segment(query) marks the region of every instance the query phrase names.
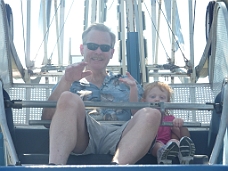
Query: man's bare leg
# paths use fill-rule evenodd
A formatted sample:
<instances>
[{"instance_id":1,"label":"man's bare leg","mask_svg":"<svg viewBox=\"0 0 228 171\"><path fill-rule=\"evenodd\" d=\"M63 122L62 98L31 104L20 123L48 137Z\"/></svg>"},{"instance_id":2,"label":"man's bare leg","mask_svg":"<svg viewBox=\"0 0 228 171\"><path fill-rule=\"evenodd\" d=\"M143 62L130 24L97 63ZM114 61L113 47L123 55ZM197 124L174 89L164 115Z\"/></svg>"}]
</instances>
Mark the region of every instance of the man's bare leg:
<instances>
[{"instance_id":1,"label":"man's bare leg","mask_svg":"<svg viewBox=\"0 0 228 171\"><path fill-rule=\"evenodd\" d=\"M113 158L113 162L115 162L119 164L134 164L140 159L148 152L151 145L157 134L158 128L160 125L161 118L161 114L158 110L150 108L146 108L139 110L129 122L123 133L117 149L116 153Z\"/></svg>"},{"instance_id":2,"label":"man's bare leg","mask_svg":"<svg viewBox=\"0 0 228 171\"><path fill-rule=\"evenodd\" d=\"M66 164L70 154L73 150L78 153L82 153L86 148L88 144L89 138L86 127L85 120L85 109L84 104L80 98L80 97L76 95L69 92L64 92L59 99L57 104L56 111L53 117L50 128L50 150L49 163L60 164Z\"/></svg>"}]
</instances>

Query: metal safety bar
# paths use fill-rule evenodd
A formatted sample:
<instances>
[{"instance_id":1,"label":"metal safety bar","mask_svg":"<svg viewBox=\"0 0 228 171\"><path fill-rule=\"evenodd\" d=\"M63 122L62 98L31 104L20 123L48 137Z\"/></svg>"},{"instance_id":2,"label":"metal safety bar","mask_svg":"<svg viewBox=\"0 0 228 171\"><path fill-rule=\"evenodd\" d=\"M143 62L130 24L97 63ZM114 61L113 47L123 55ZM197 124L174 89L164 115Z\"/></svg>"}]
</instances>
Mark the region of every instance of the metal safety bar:
<instances>
[{"instance_id":1,"label":"metal safety bar","mask_svg":"<svg viewBox=\"0 0 228 171\"><path fill-rule=\"evenodd\" d=\"M215 104L211 103L207 104L193 103L182 103L162 102L155 103L141 102L98 102L84 101L85 107L88 108L102 108L113 108L132 109L138 109L146 107L149 107L159 109L162 111L166 109L174 110L177 109L182 110L180 109L191 110L213 110ZM11 100L6 100L5 102L5 106L8 107L20 109L23 108L32 108L30 107L39 108L55 108L57 103L56 101L29 101L15 100L9 101Z\"/></svg>"},{"instance_id":2,"label":"metal safety bar","mask_svg":"<svg viewBox=\"0 0 228 171\"><path fill-rule=\"evenodd\" d=\"M29 120L29 125L50 125L51 121L49 120ZM125 121L98 121L99 123L104 124L118 125L122 125L127 122ZM184 122L183 125L185 127L201 127L201 123L199 122ZM161 126L173 126L173 123L171 122L162 122Z\"/></svg>"},{"instance_id":3,"label":"metal safety bar","mask_svg":"<svg viewBox=\"0 0 228 171\"><path fill-rule=\"evenodd\" d=\"M200 110L213 110L215 104L211 103L209 104L189 103L181 103L161 102L156 103L140 102L127 102L123 103L115 102L98 102L84 101L85 107L88 108L101 108L99 107L108 108L112 108L133 109L138 109L146 107L149 107L159 109L163 112L167 109L171 110L178 109ZM16 100L8 101L6 99L5 103L6 107L19 108L17 109L25 108L29 108L33 107L38 108L55 108L57 102L55 101L28 101ZM47 120L29 120L29 125L49 125L51 121ZM201 123L199 122L184 122L183 126L188 127L201 127ZM102 124L106 124L121 125L126 122L124 121L98 121ZM173 126L171 122L164 122L160 125L165 126Z\"/></svg>"}]
</instances>

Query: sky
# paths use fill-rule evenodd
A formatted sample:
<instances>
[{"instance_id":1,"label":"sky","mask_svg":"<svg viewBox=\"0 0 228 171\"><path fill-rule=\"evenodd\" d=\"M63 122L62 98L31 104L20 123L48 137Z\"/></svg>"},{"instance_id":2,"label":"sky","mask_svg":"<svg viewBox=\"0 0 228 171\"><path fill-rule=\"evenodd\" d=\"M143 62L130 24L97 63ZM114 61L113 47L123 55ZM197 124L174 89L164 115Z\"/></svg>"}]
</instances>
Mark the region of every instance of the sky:
<instances>
[{"instance_id":1,"label":"sky","mask_svg":"<svg viewBox=\"0 0 228 171\"><path fill-rule=\"evenodd\" d=\"M67 65L69 53L71 54L80 56L79 46L81 43L81 34L83 30L83 21L84 13L83 9L84 1L72 0L67 0L65 8L65 16L64 23L65 21L64 40L64 64ZM14 20L14 43L18 54L25 68L25 55L24 38L26 41L26 4L27 0L4 0L4 2L9 4L12 8ZM31 29L30 54L26 54L31 60L35 60L37 67L41 65L43 57L43 45L42 26L40 25L39 14L40 1L36 0L31 1ZM194 9L194 3L196 2L194 33L195 67L197 65L203 53L206 44L205 27L205 20L206 10L209 0L192 0ZM189 59L189 34L188 11L188 0L177 0L178 10L180 18L181 26L184 38L185 44L182 50L187 58ZM161 29L159 51L158 53L159 57L159 62L162 64L167 63L167 60L165 52L171 53L168 35L169 30L166 23L163 15L161 15ZM52 8L51 19L51 26L49 30L49 42L47 46L47 57L53 59L53 63L57 63L57 58L58 54L57 48L56 27L53 9ZM148 64L152 63L151 39L152 41L151 29L154 25L151 21L150 0L145 0L142 4L142 9L144 10L146 19L146 29L143 34L146 39L147 37L148 47ZM107 20L105 24L110 27L113 31L117 33L118 23L116 10L117 8L117 0L108 0L107 7ZM117 43L116 45L116 51L113 58L110 62L110 65L118 65L119 56ZM183 61L183 57L177 53L177 57L176 61ZM69 42L71 39L71 52L69 52ZM57 4L61 1L57 0ZM157 4L160 0L156 0ZM164 10L164 6L162 6L163 12ZM165 49L162 46L164 43Z\"/></svg>"}]
</instances>

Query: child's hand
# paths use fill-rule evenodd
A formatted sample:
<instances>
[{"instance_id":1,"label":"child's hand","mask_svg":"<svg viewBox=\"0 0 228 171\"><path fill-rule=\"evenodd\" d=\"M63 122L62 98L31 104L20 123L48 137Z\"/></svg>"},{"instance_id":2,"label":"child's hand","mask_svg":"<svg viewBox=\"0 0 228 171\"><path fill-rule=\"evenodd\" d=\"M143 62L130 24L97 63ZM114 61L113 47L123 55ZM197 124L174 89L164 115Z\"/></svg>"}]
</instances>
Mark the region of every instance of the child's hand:
<instances>
[{"instance_id":1,"label":"child's hand","mask_svg":"<svg viewBox=\"0 0 228 171\"><path fill-rule=\"evenodd\" d=\"M183 125L184 120L180 118L175 118L173 121L173 126L176 127L182 127Z\"/></svg>"},{"instance_id":2,"label":"child's hand","mask_svg":"<svg viewBox=\"0 0 228 171\"><path fill-rule=\"evenodd\" d=\"M132 87L136 86L136 82L134 78L131 76L129 72L126 72L127 77L123 78L119 78L119 82L120 81L126 84L130 87Z\"/></svg>"}]
</instances>

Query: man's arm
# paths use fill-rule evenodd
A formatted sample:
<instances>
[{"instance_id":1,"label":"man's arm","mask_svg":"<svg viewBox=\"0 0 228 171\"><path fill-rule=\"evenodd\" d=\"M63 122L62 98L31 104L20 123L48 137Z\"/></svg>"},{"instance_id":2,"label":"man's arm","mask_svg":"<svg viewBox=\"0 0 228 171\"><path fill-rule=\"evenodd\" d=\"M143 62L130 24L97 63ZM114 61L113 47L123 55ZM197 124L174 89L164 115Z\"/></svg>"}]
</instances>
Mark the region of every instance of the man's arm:
<instances>
[{"instance_id":1,"label":"man's arm","mask_svg":"<svg viewBox=\"0 0 228 171\"><path fill-rule=\"evenodd\" d=\"M93 73L89 70L84 71L84 69L87 64L87 62L79 62L81 63L76 63L68 66L65 71L65 73L61 79L57 86L52 93L48 99L48 101L58 101L59 98L61 94L65 91L69 91L70 88L72 83L75 81L81 80L80 79L92 74ZM55 108L44 108L42 112L41 120L51 120L55 112Z\"/></svg>"},{"instance_id":2,"label":"man's arm","mask_svg":"<svg viewBox=\"0 0 228 171\"><path fill-rule=\"evenodd\" d=\"M138 90L137 85L135 79L131 76L129 72L126 73L127 77L125 78L120 78L119 80L123 82L129 86L130 87L129 98L129 102L138 102ZM137 111L136 109L132 109L131 112L133 116Z\"/></svg>"},{"instance_id":3,"label":"man's arm","mask_svg":"<svg viewBox=\"0 0 228 171\"><path fill-rule=\"evenodd\" d=\"M129 99L130 102L138 102L138 89L136 83L135 84L135 85L130 86L130 90ZM133 116L138 110L136 109L132 109L131 112Z\"/></svg>"},{"instance_id":4,"label":"man's arm","mask_svg":"<svg viewBox=\"0 0 228 171\"><path fill-rule=\"evenodd\" d=\"M65 91L69 91L71 84L71 82L67 82L65 79L65 74L61 79L57 86L54 90L50 96L47 101L58 101L59 98L61 94ZM42 112L42 114L41 119L44 120L51 120L55 112L55 108L44 108Z\"/></svg>"}]
</instances>

